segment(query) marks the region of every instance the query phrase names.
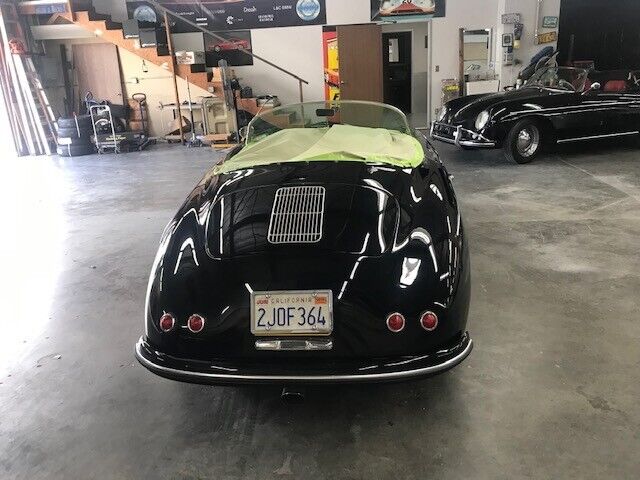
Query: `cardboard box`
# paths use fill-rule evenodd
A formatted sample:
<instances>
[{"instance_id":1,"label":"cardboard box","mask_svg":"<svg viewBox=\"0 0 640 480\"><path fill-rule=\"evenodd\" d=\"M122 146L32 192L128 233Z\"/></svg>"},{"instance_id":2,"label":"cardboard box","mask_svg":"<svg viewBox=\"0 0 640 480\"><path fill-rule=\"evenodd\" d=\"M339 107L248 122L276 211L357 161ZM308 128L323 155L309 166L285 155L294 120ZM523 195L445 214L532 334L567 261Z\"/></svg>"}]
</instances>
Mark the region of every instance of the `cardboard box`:
<instances>
[{"instance_id":1,"label":"cardboard box","mask_svg":"<svg viewBox=\"0 0 640 480\"><path fill-rule=\"evenodd\" d=\"M179 51L175 53L177 64L182 65L196 65L205 64L205 52L185 51Z\"/></svg>"},{"instance_id":2,"label":"cardboard box","mask_svg":"<svg viewBox=\"0 0 640 480\"><path fill-rule=\"evenodd\" d=\"M222 78L221 69L217 67L212 69L209 76L209 82L214 82L212 83L218 82L222 82Z\"/></svg>"},{"instance_id":3,"label":"cardboard box","mask_svg":"<svg viewBox=\"0 0 640 480\"><path fill-rule=\"evenodd\" d=\"M148 126L146 122L138 121L129 121L129 130L136 132L141 131L143 131L143 127L145 128Z\"/></svg>"}]
</instances>

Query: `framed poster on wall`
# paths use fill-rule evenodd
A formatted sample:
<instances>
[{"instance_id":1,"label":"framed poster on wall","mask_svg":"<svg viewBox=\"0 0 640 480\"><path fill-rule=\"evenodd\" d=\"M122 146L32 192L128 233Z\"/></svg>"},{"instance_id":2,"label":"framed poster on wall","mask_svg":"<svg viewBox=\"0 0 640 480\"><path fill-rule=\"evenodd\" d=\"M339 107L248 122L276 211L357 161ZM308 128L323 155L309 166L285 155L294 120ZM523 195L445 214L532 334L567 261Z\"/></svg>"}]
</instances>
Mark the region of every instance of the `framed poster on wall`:
<instances>
[{"instance_id":1,"label":"framed poster on wall","mask_svg":"<svg viewBox=\"0 0 640 480\"><path fill-rule=\"evenodd\" d=\"M371 0L371 17L372 21L412 22L430 19L436 17L444 17L446 13L446 0Z\"/></svg>"},{"instance_id":2,"label":"framed poster on wall","mask_svg":"<svg viewBox=\"0 0 640 480\"><path fill-rule=\"evenodd\" d=\"M250 30L242 30L231 32L216 32L217 35L224 38L224 40L217 39L209 35L205 34L205 43L206 65L209 67L217 67L220 60L226 60L229 66L240 66L253 65L253 57L240 50L252 51L252 39Z\"/></svg>"},{"instance_id":3,"label":"framed poster on wall","mask_svg":"<svg viewBox=\"0 0 640 480\"><path fill-rule=\"evenodd\" d=\"M312 25L321 25L326 23L326 0L206 0L200 1L178 0L156 0L159 4L205 29L212 31L223 31ZM144 3L142 2L127 2L131 3Z\"/></svg>"}]
</instances>

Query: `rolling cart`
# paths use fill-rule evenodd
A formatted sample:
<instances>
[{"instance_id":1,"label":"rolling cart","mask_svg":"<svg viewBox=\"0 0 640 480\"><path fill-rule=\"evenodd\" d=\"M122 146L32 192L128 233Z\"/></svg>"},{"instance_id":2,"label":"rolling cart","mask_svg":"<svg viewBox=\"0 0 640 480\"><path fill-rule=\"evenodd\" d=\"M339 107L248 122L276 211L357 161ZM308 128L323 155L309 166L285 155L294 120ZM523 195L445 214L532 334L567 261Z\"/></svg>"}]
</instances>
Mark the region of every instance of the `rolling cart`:
<instances>
[{"instance_id":1,"label":"rolling cart","mask_svg":"<svg viewBox=\"0 0 640 480\"><path fill-rule=\"evenodd\" d=\"M125 140L122 135L118 136L116 134L115 125L110 106L108 105L94 105L89 106L89 112L91 117L94 133L95 144L98 154L102 154L111 152L116 154L121 152L121 145ZM108 119L111 132L106 134L98 131L98 123Z\"/></svg>"}]
</instances>

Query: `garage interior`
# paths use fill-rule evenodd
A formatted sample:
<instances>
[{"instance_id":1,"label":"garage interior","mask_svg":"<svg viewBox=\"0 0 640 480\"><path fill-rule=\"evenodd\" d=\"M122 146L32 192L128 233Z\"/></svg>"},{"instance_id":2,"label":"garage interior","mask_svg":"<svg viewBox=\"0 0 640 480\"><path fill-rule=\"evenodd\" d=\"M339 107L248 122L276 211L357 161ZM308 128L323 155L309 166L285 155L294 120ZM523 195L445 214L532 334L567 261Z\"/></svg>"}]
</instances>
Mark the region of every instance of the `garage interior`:
<instances>
[{"instance_id":1,"label":"garage interior","mask_svg":"<svg viewBox=\"0 0 640 480\"><path fill-rule=\"evenodd\" d=\"M640 256L640 164L637 138L614 138L556 146L528 165L510 164L498 150L466 150L442 143L433 143L453 179L471 250L472 299L468 322L475 349L461 366L435 377L402 383L307 387L302 403L290 404L280 398L281 386L209 386L175 382L152 375L135 361L132 348L144 327L144 307L150 270L162 231L202 176L242 140L242 130L254 116L281 104L342 99L387 102L405 111L413 127L426 134L448 100L461 96L494 93L519 84L519 74L544 47L558 49L562 65L577 63L601 70L639 70L640 8L636 1L566 0L450 0L435 2L436 14L412 20L375 18L371 0L308 0L322 10L313 20L217 30L186 14L189 2L64 1L1 2L2 94L0 128L4 129L0 199L8 216L0 241L3 264L0 288L5 313L0 344L0 479L23 479L430 478L635 478L640 470ZM298 1L255 0L254 4L297 6Z\"/></svg>"}]
</instances>

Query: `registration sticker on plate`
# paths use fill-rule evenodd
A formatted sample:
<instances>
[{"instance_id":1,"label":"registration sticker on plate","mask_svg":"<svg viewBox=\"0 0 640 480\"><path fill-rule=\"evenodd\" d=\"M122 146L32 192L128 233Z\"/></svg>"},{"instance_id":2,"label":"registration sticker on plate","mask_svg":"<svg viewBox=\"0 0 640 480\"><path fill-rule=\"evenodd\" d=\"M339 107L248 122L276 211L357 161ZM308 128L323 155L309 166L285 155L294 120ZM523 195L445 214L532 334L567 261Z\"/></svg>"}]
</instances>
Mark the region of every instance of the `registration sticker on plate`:
<instances>
[{"instance_id":1,"label":"registration sticker on plate","mask_svg":"<svg viewBox=\"0 0 640 480\"><path fill-rule=\"evenodd\" d=\"M312 291L255 292L251 296L251 332L257 336L289 336L330 335L333 329L333 296L331 291L324 290Z\"/></svg>"}]
</instances>

